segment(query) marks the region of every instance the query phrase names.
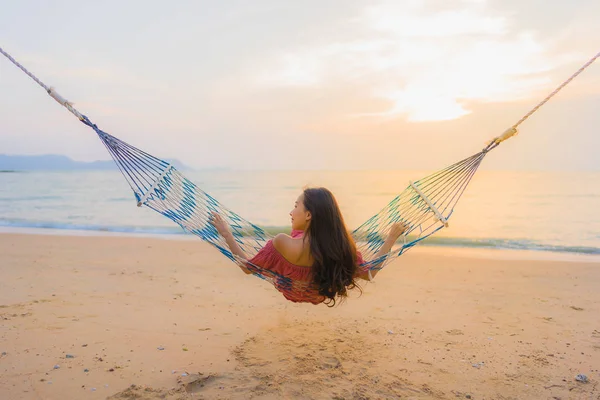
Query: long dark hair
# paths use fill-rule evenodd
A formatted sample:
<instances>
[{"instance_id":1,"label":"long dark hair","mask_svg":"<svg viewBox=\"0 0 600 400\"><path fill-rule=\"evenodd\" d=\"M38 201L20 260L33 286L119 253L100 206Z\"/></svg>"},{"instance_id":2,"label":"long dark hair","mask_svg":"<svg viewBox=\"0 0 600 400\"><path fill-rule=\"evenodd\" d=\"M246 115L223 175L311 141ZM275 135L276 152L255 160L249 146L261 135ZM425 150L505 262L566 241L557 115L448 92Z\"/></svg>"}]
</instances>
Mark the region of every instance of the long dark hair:
<instances>
[{"instance_id":1,"label":"long dark hair","mask_svg":"<svg viewBox=\"0 0 600 400\"><path fill-rule=\"evenodd\" d=\"M304 208L311 213L311 219L307 231L310 242L310 251L314 261L313 268L313 281L318 287L319 294L326 297L325 304L332 307L336 304L336 298L343 300L347 295L347 290L357 287L354 277L357 270L357 263L356 246L346 227L338 205L332 193L327 188L309 188L304 190Z\"/></svg>"}]
</instances>

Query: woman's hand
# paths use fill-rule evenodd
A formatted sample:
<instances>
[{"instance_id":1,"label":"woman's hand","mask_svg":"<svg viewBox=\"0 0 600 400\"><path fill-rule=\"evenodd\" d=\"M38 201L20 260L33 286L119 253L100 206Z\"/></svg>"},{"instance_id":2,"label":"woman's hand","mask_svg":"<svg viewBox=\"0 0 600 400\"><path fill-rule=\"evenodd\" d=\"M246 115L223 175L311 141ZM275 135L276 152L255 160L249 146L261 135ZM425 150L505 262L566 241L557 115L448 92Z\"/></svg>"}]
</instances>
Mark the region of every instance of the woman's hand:
<instances>
[{"instance_id":1,"label":"woman's hand","mask_svg":"<svg viewBox=\"0 0 600 400\"><path fill-rule=\"evenodd\" d=\"M239 267L247 274L253 273L245 267L243 263L246 261L247 257L244 251L236 241L231 231L229 224L216 212L212 212L209 216L209 222L215 227L218 232L224 239L232 254L238 257L236 261Z\"/></svg>"},{"instance_id":2,"label":"woman's hand","mask_svg":"<svg viewBox=\"0 0 600 400\"><path fill-rule=\"evenodd\" d=\"M394 242L405 232L409 229L409 226L404 223L400 222L399 223L395 223L391 226L389 234L389 238L393 240Z\"/></svg>"},{"instance_id":3,"label":"woman's hand","mask_svg":"<svg viewBox=\"0 0 600 400\"><path fill-rule=\"evenodd\" d=\"M402 222L392 224L387 238L379 250L374 256L374 260L380 260L377 262L385 262L388 257L383 258L383 256L388 254L391 250L395 244L396 240L410 228L410 226ZM367 279L366 275L362 276L363 279L370 280L377 274L379 270L372 270L371 274Z\"/></svg>"},{"instance_id":4,"label":"woman's hand","mask_svg":"<svg viewBox=\"0 0 600 400\"><path fill-rule=\"evenodd\" d=\"M230 228L226 221L217 213L213 211L210 215L209 220L213 225L216 229L220 235L226 238L227 237L232 234L231 233Z\"/></svg>"}]
</instances>

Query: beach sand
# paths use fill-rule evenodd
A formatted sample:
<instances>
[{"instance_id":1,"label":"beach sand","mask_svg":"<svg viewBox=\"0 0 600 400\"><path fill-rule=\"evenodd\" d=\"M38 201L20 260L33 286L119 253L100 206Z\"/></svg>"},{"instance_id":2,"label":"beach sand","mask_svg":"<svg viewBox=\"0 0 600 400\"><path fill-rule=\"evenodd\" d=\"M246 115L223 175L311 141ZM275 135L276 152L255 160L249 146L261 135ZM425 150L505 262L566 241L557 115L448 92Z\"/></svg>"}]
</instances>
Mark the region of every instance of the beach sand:
<instances>
[{"instance_id":1,"label":"beach sand","mask_svg":"<svg viewBox=\"0 0 600 400\"><path fill-rule=\"evenodd\" d=\"M360 298L357 291L343 304L334 308L288 302L265 281L246 275L215 250L200 241L147 238L0 234L0 399L300 399L456 399L600 399L600 261L536 259L525 252L416 248L385 268L372 283L365 283ZM575 381L578 374L588 375L589 383Z\"/></svg>"}]
</instances>

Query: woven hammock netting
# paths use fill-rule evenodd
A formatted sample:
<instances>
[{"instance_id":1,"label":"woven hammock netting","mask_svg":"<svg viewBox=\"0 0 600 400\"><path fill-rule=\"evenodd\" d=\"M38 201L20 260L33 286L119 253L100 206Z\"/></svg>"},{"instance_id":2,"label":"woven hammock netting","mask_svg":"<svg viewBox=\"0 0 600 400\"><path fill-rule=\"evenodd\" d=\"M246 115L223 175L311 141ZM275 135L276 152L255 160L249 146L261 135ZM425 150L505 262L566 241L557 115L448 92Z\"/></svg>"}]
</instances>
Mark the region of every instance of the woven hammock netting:
<instances>
[{"instance_id":1,"label":"woven hammock netting","mask_svg":"<svg viewBox=\"0 0 600 400\"><path fill-rule=\"evenodd\" d=\"M220 214L229 224L235 239L248 258L252 258L272 237L269 233L222 205L218 200L198 187L171 164L140 150L101 130L84 117L83 122L94 129L131 187L139 206L145 206L172 220L187 232L195 235L214 246L222 253L233 261L238 261L209 220L212 212ZM365 271L381 268L390 261L432 234L445 227L457 203L487 152L489 148L409 185L380 211L351 233L365 261L361 268ZM388 255L375 258L383 243L392 224L402 222L409 228ZM252 264L249 269L255 274L267 279L271 278L269 271Z\"/></svg>"}]
</instances>

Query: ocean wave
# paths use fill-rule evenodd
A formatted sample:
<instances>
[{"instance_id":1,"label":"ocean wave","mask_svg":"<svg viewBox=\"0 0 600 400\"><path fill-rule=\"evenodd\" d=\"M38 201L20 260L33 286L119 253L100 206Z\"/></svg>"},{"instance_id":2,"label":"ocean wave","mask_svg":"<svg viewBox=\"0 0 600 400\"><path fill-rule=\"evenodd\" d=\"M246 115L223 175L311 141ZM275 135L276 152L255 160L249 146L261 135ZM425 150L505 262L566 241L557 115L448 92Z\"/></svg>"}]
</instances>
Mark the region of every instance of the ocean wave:
<instances>
[{"instance_id":1,"label":"ocean wave","mask_svg":"<svg viewBox=\"0 0 600 400\"><path fill-rule=\"evenodd\" d=\"M56 222L30 221L16 220L0 220L0 227L5 227L43 229L74 231L89 231L131 234L145 234L168 235L185 235L188 234L178 227L127 226L107 226L91 224L62 223Z\"/></svg>"},{"instance_id":2,"label":"ocean wave","mask_svg":"<svg viewBox=\"0 0 600 400\"><path fill-rule=\"evenodd\" d=\"M544 251L577 254L600 255L600 248L596 247L547 244L525 239L479 238L467 238L441 237L429 237L420 245L436 247L455 247L489 249L500 249ZM15 228L45 229L71 231L84 231L123 234L132 234L182 236L190 234L175 226L170 227L148 226L109 226L86 224L15 220L0 219L0 227ZM266 226L262 227L267 234L273 236L279 233L290 233L290 226Z\"/></svg>"},{"instance_id":3,"label":"ocean wave","mask_svg":"<svg viewBox=\"0 0 600 400\"><path fill-rule=\"evenodd\" d=\"M574 246L547 244L537 242L525 239L507 239L491 238L481 239L459 238L437 237L431 237L423 241L422 245L427 246L467 247L472 248L502 249L519 250L548 251L553 252L583 254L600 255L600 248L587 246Z\"/></svg>"}]
</instances>

